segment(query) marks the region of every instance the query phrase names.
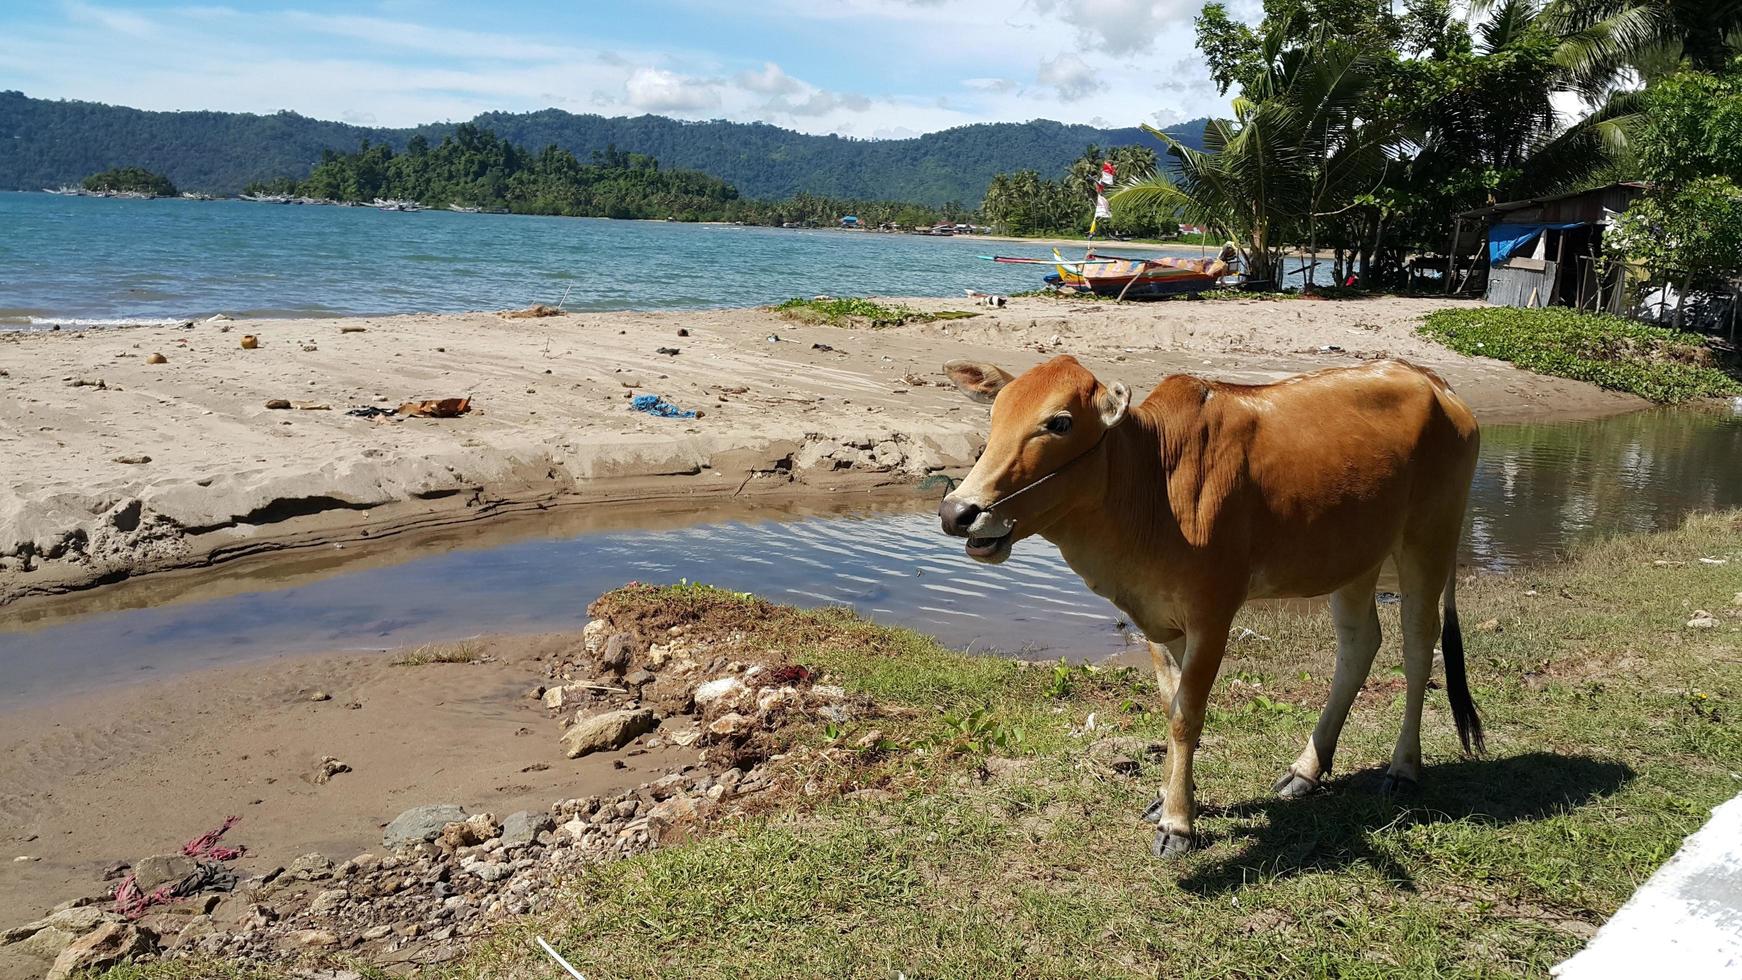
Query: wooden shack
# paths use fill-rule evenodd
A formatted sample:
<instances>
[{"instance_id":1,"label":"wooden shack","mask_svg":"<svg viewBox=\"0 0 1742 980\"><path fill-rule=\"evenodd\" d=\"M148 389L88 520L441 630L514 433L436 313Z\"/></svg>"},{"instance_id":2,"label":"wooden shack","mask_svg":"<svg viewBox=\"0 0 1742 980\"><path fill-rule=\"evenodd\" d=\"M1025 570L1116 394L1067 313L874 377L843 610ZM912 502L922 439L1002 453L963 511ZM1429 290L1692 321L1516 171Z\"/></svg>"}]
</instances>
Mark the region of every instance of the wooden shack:
<instances>
[{"instance_id":1,"label":"wooden shack","mask_svg":"<svg viewBox=\"0 0 1742 980\"><path fill-rule=\"evenodd\" d=\"M1452 273L1446 276L1446 291L1480 291L1491 304L1521 307L1563 305L1586 309L1610 309L1622 301L1617 275L1604 273L1602 234L1614 217L1625 211L1646 188L1639 182L1623 182L1575 193L1492 204L1457 214L1452 239ZM1471 253L1466 226L1482 227L1481 248Z\"/></svg>"}]
</instances>

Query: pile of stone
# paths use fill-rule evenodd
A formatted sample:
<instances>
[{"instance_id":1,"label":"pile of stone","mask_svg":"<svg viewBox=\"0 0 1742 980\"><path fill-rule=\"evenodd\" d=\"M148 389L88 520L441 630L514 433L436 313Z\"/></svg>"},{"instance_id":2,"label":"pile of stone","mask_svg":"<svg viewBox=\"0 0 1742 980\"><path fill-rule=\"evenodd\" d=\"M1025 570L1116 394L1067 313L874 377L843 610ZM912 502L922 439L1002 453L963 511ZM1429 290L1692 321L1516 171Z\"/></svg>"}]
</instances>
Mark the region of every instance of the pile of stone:
<instances>
[{"instance_id":1,"label":"pile of stone","mask_svg":"<svg viewBox=\"0 0 1742 980\"><path fill-rule=\"evenodd\" d=\"M774 652L754 650L741 631L703 637L689 625L670 627L657 637L642 635L635 625L594 620L571 656L548 667L549 684L533 692L548 706L568 757L615 751L644 752L667 746L695 747L695 759L620 794L561 800L542 813L517 812L500 819L448 803L406 810L387 827L379 850L335 863L317 854L240 882L230 891L196 895L129 921L114 912L105 896L70 904L42 920L4 934L4 942L25 943L62 977L75 970L161 956L309 965L346 958L400 974L459 957L471 941L505 917L540 911L555 894L551 884L584 866L632 856L681 839L714 821L771 806L809 751L791 748L792 724L868 716L874 709Z\"/></svg>"}]
</instances>

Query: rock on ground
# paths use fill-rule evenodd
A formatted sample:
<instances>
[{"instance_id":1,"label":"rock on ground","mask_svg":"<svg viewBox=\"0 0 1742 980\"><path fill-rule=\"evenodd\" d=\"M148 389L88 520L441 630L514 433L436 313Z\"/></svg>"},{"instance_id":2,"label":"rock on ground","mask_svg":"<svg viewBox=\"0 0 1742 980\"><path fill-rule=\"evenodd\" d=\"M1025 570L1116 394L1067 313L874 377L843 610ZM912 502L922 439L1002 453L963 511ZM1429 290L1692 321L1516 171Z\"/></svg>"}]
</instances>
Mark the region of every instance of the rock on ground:
<instances>
[{"instance_id":1,"label":"rock on ground","mask_svg":"<svg viewBox=\"0 0 1742 980\"><path fill-rule=\"evenodd\" d=\"M63 980L80 971L102 970L154 953L157 949L157 934L147 929L122 923L109 922L70 944L57 957L47 975L47 980Z\"/></svg>"},{"instance_id":2,"label":"rock on ground","mask_svg":"<svg viewBox=\"0 0 1742 980\"><path fill-rule=\"evenodd\" d=\"M543 813L535 814L529 811L519 811L508 816L503 822L501 837L502 844L505 849L532 843L539 833L550 828L552 824L549 816Z\"/></svg>"},{"instance_id":3,"label":"rock on ground","mask_svg":"<svg viewBox=\"0 0 1742 980\"><path fill-rule=\"evenodd\" d=\"M650 709L627 709L608 712L579 720L561 736L566 757L573 759L597 751L614 749L651 730L655 723L655 716Z\"/></svg>"},{"instance_id":4,"label":"rock on ground","mask_svg":"<svg viewBox=\"0 0 1742 980\"><path fill-rule=\"evenodd\" d=\"M468 816L463 808L455 804L433 804L413 808L402 812L386 829L383 836L383 843L386 848L393 849L405 844L411 844L434 840L447 824L464 821Z\"/></svg>"},{"instance_id":5,"label":"rock on ground","mask_svg":"<svg viewBox=\"0 0 1742 980\"><path fill-rule=\"evenodd\" d=\"M174 885L199 872L199 863L192 858L177 854L164 854L147 857L137 862L133 867L135 883L141 892L147 894L164 885Z\"/></svg>"}]
</instances>

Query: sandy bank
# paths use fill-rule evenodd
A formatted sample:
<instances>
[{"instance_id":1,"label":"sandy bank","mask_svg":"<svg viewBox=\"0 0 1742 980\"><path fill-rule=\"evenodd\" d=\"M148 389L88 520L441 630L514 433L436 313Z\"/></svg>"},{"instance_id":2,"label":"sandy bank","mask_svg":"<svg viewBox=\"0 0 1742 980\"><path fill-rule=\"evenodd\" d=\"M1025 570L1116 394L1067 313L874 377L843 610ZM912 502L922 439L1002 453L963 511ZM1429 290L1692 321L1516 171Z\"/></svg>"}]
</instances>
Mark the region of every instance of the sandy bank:
<instances>
[{"instance_id":1,"label":"sandy bank","mask_svg":"<svg viewBox=\"0 0 1742 980\"><path fill-rule=\"evenodd\" d=\"M1418 317L1445 304L1429 300L1178 302L1118 305L1034 298L970 319L873 331L797 325L763 310L587 314L511 320L488 314L203 323L194 326L0 336L0 450L8 493L0 501L0 601L284 548L371 537L567 502L649 498L705 500L756 495L790 497L913 482L928 471L965 467L977 454L986 413L946 387L938 366L951 357L980 357L1019 371L1055 353L1074 353L1104 377L1124 379L1140 393L1169 372L1190 371L1238 381L1265 382L1293 372L1386 355L1410 356L1443 372L1487 421L1591 417L1640 407L1636 399L1455 354L1413 335ZM475 410L462 418L387 422L347 416L346 409L468 394ZM630 396L657 393L705 417L667 420L629 411ZM959 301L908 300L922 309L960 308ZM326 408L273 410L271 399ZM240 349L243 333L259 336L258 350Z\"/></svg>"}]
</instances>

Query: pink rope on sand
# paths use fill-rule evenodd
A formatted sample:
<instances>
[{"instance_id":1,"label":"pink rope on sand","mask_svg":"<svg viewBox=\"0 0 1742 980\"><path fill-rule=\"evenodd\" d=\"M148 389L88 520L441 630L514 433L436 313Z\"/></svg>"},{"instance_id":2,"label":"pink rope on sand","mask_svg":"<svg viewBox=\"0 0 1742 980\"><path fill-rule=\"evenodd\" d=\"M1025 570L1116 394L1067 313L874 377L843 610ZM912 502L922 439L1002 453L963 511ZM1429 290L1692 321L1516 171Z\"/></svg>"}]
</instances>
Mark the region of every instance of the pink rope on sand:
<instances>
[{"instance_id":1,"label":"pink rope on sand","mask_svg":"<svg viewBox=\"0 0 1742 980\"><path fill-rule=\"evenodd\" d=\"M171 899L171 885L163 885L149 893L142 893L136 883L136 876L130 872L117 884L115 895L115 910L129 920L135 920L143 916L150 907L160 904L167 904Z\"/></svg>"},{"instance_id":2,"label":"pink rope on sand","mask_svg":"<svg viewBox=\"0 0 1742 980\"><path fill-rule=\"evenodd\" d=\"M182 849L182 854L189 857L209 859L219 861L231 861L245 854L245 848L233 848L221 846L217 843L242 817L233 815L226 818L222 825L188 842Z\"/></svg>"},{"instance_id":3,"label":"pink rope on sand","mask_svg":"<svg viewBox=\"0 0 1742 980\"><path fill-rule=\"evenodd\" d=\"M115 911L131 921L143 916L153 906L167 904L176 897L173 890L178 883L173 882L162 885L148 893L140 891L135 873L130 871L117 885L114 893ZM245 848L221 846L218 842L241 818L235 815L226 818L222 825L186 843L180 851L183 855L197 859L224 862L233 860L245 854Z\"/></svg>"}]
</instances>

